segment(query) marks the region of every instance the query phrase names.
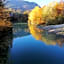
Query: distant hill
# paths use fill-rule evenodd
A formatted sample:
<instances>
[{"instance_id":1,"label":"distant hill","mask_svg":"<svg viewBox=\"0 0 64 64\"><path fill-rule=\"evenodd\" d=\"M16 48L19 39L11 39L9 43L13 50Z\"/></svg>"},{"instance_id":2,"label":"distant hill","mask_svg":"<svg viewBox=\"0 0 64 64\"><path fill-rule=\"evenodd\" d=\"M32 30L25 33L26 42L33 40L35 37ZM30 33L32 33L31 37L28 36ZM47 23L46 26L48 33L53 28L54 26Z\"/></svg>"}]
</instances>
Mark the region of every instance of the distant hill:
<instances>
[{"instance_id":1,"label":"distant hill","mask_svg":"<svg viewBox=\"0 0 64 64\"><path fill-rule=\"evenodd\" d=\"M21 11L31 10L32 9L36 6L37 6L41 7L39 5L34 2L23 1L15 0L10 0L6 6L10 8L17 9L21 9Z\"/></svg>"}]
</instances>

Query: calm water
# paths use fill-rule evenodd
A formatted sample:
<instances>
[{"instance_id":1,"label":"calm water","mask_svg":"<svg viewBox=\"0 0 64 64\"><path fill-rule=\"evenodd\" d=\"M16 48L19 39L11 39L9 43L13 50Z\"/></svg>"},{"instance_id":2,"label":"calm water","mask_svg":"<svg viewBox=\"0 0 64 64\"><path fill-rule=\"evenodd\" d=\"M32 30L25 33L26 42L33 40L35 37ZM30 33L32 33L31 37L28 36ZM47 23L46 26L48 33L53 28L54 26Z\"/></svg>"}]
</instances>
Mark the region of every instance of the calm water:
<instances>
[{"instance_id":1,"label":"calm water","mask_svg":"<svg viewBox=\"0 0 64 64\"><path fill-rule=\"evenodd\" d=\"M8 57L8 64L64 64L64 37L63 36L50 33L47 32L37 28L36 26L29 26L30 32L32 34L28 34L23 36L23 33L19 38L19 34L17 37L13 37L13 40L11 37L10 40L7 38L8 42L9 40L12 44L11 48L9 48L9 51L7 55ZM9 37L11 36L7 36ZM7 42L6 40L5 42Z\"/></svg>"}]
</instances>

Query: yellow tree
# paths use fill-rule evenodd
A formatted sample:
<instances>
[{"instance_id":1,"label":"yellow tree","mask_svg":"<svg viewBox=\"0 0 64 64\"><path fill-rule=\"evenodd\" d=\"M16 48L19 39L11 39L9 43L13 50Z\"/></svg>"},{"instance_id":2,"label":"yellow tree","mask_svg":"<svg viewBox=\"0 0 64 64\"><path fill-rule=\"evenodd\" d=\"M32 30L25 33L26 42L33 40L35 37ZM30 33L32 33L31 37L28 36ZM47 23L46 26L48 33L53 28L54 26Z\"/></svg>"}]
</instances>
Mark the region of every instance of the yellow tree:
<instances>
[{"instance_id":1,"label":"yellow tree","mask_svg":"<svg viewBox=\"0 0 64 64\"><path fill-rule=\"evenodd\" d=\"M29 19L32 25L33 24L40 24L42 21L42 8L39 8L37 5L29 14Z\"/></svg>"},{"instance_id":2,"label":"yellow tree","mask_svg":"<svg viewBox=\"0 0 64 64\"><path fill-rule=\"evenodd\" d=\"M49 3L48 6L44 7L42 11L42 16L43 20L47 23L45 24L57 24L64 23L63 21L64 9L64 1L63 3L53 2L51 3Z\"/></svg>"},{"instance_id":3,"label":"yellow tree","mask_svg":"<svg viewBox=\"0 0 64 64\"><path fill-rule=\"evenodd\" d=\"M49 19L48 18L52 19L50 18L54 19L56 15L57 15L56 10L54 7L54 5L58 4L55 2L51 2L53 3L49 3L47 7L46 5L42 10L42 17L45 22Z\"/></svg>"}]
</instances>

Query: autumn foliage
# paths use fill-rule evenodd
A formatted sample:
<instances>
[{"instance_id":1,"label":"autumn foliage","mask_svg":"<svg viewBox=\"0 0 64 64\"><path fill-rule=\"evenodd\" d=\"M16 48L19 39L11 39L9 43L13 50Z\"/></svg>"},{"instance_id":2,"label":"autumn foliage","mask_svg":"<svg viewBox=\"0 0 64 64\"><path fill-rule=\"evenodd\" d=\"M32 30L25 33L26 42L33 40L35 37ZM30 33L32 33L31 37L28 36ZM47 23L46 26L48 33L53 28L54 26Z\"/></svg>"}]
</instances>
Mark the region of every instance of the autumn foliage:
<instances>
[{"instance_id":1,"label":"autumn foliage","mask_svg":"<svg viewBox=\"0 0 64 64\"><path fill-rule=\"evenodd\" d=\"M9 20L8 18L10 17L9 13L5 7L3 2L6 0L0 0L0 28L2 26L7 27L11 27L12 25L12 24Z\"/></svg>"},{"instance_id":2,"label":"autumn foliage","mask_svg":"<svg viewBox=\"0 0 64 64\"><path fill-rule=\"evenodd\" d=\"M55 25L56 24L60 24L64 23L64 2L53 2L49 3L47 6L43 6L42 8L40 8L37 6L30 12L29 17L29 22L32 24L38 24L36 25L40 24L51 25L51 24Z\"/></svg>"},{"instance_id":3,"label":"autumn foliage","mask_svg":"<svg viewBox=\"0 0 64 64\"><path fill-rule=\"evenodd\" d=\"M40 8L37 6L30 12L29 17L29 22L32 24L37 24L42 23L42 8Z\"/></svg>"}]
</instances>

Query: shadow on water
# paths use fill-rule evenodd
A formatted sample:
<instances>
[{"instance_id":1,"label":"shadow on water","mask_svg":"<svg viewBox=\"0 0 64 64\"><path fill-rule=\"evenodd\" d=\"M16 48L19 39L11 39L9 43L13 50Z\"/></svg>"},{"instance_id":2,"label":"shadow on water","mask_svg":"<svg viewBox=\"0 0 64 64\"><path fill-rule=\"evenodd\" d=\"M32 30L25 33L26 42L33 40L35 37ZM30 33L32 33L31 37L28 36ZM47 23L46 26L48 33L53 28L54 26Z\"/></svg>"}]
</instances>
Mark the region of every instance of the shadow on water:
<instances>
[{"instance_id":1,"label":"shadow on water","mask_svg":"<svg viewBox=\"0 0 64 64\"><path fill-rule=\"evenodd\" d=\"M0 64L12 64L10 58L11 57L10 53L11 49L13 46L13 38L16 38L29 35L31 33L29 33L27 24L15 24L13 27L13 32L12 29L8 30L0 31Z\"/></svg>"},{"instance_id":2,"label":"shadow on water","mask_svg":"<svg viewBox=\"0 0 64 64\"><path fill-rule=\"evenodd\" d=\"M12 46L12 44L13 36L11 31L1 31L0 34L1 35L0 38L0 64L9 64L8 61L9 53L10 49Z\"/></svg>"}]
</instances>

